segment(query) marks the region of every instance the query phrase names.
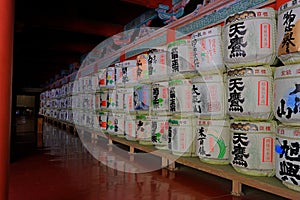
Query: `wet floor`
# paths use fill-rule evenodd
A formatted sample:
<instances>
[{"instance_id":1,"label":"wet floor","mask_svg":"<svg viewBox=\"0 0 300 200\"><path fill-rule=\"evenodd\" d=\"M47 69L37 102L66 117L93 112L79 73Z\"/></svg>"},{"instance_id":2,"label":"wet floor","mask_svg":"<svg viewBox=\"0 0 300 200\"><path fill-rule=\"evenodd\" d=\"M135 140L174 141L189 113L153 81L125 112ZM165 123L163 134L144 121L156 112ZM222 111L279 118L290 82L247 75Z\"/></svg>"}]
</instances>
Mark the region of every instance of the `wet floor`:
<instances>
[{"instance_id":1,"label":"wet floor","mask_svg":"<svg viewBox=\"0 0 300 200\"><path fill-rule=\"evenodd\" d=\"M280 197L254 189L249 187L243 186L244 196L238 197L230 195L231 187L231 182L225 179L221 178L196 170L181 165L177 165L177 171L169 171L165 169L158 169L142 173L131 173L123 171L130 163L130 156L128 153L123 155L118 152L118 156L124 156L125 162L116 159L113 153L121 149L126 150L126 147L119 146L110 150L105 139L101 139L89 140L97 146L102 146L98 149L99 157L95 156L86 145L81 138L49 124L44 123L43 132L35 143L25 142L29 138L28 134L19 135L19 146L23 148L15 153L21 154L10 164L9 200L96 200L100 199L113 200L133 200L137 199L142 200L198 200L211 199L218 200L241 199L245 200L274 199L285 199ZM26 154L24 144L28 147L34 144L35 148ZM153 156L153 163L157 162L161 160ZM108 163L113 160L115 165L111 166ZM137 163L143 164L143 161L136 160ZM20 142L23 136L24 136L24 142ZM129 169L135 169L136 165L133 166Z\"/></svg>"}]
</instances>

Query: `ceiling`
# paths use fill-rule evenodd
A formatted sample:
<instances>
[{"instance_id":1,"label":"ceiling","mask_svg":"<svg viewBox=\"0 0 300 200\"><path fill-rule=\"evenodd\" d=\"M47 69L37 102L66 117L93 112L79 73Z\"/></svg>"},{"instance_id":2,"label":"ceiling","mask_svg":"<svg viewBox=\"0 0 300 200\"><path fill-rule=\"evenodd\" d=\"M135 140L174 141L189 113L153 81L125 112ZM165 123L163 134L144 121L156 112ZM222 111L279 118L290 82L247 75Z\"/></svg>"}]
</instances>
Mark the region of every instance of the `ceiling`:
<instances>
[{"instance_id":1,"label":"ceiling","mask_svg":"<svg viewBox=\"0 0 300 200\"><path fill-rule=\"evenodd\" d=\"M100 43L107 38L123 31L125 25L148 10L157 8L159 3L170 4L171 0L107 0L103 6L104 1L96 0L46 0L42 1L38 0L15 0L15 24L14 29L13 78L13 86L19 88L42 88L46 83L63 69L68 71L70 63L79 62L83 55L89 52Z\"/></svg>"}]
</instances>

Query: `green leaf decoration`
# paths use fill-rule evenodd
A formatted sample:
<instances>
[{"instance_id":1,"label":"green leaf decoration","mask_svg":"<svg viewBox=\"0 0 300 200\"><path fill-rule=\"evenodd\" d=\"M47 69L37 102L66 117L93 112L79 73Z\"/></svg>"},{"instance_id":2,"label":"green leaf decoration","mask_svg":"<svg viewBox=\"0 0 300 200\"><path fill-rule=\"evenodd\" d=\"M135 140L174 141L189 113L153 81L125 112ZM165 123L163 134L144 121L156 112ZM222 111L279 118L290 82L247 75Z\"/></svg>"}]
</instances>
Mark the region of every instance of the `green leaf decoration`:
<instances>
[{"instance_id":1,"label":"green leaf decoration","mask_svg":"<svg viewBox=\"0 0 300 200\"><path fill-rule=\"evenodd\" d=\"M220 151L218 157L219 158L223 158L226 152L226 146L224 140L221 138L219 138L211 134L208 134L208 135L213 137L216 142L217 140L217 143L219 147Z\"/></svg>"},{"instance_id":2,"label":"green leaf decoration","mask_svg":"<svg viewBox=\"0 0 300 200\"><path fill-rule=\"evenodd\" d=\"M178 120L175 120L169 119L169 123L174 124L180 125L179 124Z\"/></svg>"}]
</instances>

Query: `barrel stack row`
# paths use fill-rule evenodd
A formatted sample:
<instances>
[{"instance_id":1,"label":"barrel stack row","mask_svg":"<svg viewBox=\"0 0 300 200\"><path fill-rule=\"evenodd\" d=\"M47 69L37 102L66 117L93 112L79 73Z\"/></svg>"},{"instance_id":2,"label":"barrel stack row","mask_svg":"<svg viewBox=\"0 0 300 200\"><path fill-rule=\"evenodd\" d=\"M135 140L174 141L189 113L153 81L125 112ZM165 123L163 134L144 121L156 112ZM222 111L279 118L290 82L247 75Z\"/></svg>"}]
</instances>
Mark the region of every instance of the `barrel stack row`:
<instances>
[{"instance_id":1,"label":"barrel stack row","mask_svg":"<svg viewBox=\"0 0 300 200\"><path fill-rule=\"evenodd\" d=\"M300 155L299 151L300 129L300 69L299 38L295 37L300 33L298 20L300 16L300 9L297 1L290 1L280 7L277 13L271 8L245 10L227 17L223 26L219 25L198 31L187 37L169 43L164 46L154 47L134 58L113 64L95 74L75 80L73 84L72 105L74 123L138 142L143 145L153 145L158 149L167 150L178 156L192 156L199 157L200 161L215 164L230 164L237 172L253 176L275 176L290 188L299 191L300 178Z\"/></svg>"}]
</instances>

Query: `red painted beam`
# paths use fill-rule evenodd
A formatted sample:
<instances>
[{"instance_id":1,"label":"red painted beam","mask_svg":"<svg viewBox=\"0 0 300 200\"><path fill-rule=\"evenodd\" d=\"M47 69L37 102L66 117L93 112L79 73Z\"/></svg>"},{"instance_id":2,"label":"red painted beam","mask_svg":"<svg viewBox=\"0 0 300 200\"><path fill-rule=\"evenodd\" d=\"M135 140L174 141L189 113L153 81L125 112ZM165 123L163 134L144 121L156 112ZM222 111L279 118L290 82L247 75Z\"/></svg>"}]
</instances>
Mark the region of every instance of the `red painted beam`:
<instances>
[{"instance_id":1,"label":"red painted beam","mask_svg":"<svg viewBox=\"0 0 300 200\"><path fill-rule=\"evenodd\" d=\"M9 0L2 0L0 3L0 66L0 90L1 94L0 103L0 163L0 199L4 200L8 199L8 181L9 167L10 137L11 115L11 111L12 77L12 67L13 35L13 1Z\"/></svg>"}]
</instances>

